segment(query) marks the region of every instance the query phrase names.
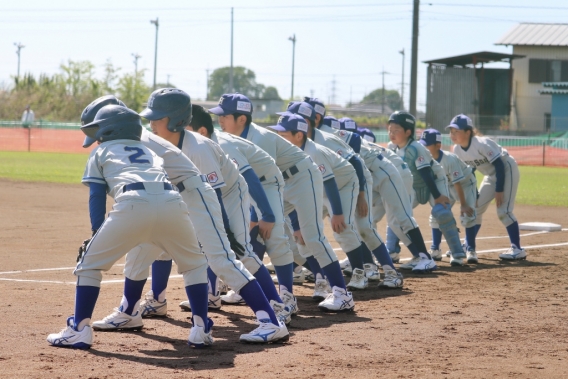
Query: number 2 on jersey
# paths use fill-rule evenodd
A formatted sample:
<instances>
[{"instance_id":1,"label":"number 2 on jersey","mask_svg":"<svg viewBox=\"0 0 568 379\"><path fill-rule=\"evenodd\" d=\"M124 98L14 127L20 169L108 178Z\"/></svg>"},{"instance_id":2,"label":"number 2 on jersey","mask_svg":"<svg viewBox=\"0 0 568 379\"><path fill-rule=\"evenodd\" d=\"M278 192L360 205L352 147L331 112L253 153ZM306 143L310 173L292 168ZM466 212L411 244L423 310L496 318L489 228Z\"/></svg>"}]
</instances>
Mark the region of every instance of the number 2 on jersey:
<instances>
[{"instance_id":1,"label":"number 2 on jersey","mask_svg":"<svg viewBox=\"0 0 568 379\"><path fill-rule=\"evenodd\" d=\"M127 146L123 148L126 151L135 151L135 153L129 156L128 157L131 163L146 164L150 164L150 161L146 159L137 159L140 157L146 154L145 153L141 148L135 147L131 147Z\"/></svg>"}]
</instances>

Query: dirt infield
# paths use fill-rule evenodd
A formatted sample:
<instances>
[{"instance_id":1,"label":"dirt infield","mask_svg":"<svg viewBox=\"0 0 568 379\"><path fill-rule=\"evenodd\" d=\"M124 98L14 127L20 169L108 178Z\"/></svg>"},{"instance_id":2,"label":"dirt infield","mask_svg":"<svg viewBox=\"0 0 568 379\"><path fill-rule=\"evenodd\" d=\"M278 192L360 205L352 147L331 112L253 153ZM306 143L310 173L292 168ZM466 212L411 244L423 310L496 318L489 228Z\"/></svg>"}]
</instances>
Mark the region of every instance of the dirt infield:
<instances>
[{"instance_id":1,"label":"dirt infield","mask_svg":"<svg viewBox=\"0 0 568 379\"><path fill-rule=\"evenodd\" d=\"M0 263L0 289L3 303L0 309L0 377L5 378L188 378L433 378L478 378L501 377L528 378L566 378L568 374L568 327L566 323L568 280L565 270L568 264L568 231L549 233L522 232L524 247L550 245L529 249L528 261L509 263L500 262L494 249L507 248L507 241L493 209L488 212L479 239L480 264L457 269L449 267L446 258L436 273L425 275L405 274L404 290L393 291L379 290L373 286L367 290L355 293L356 313L337 315L322 314L311 300L312 283L296 287L301 312L292 322L290 343L262 347L237 343L239 334L255 327L252 315L247 307L224 306L221 311L209 313L214 321L215 346L204 350L189 349L186 344L191 314L179 310L177 303L185 298L182 281L177 277L170 279L168 319L146 320L143 332L121 333L96 333L93 348L87 351L53 348L45 342L46 335L63 329L66 317L73 312L74 291L72 270L78 245L89 233L88 192L84 186L24 183L0 180ZM105 317L119 303L122 289L121 266L105 274L100 297L94 312L94 319ZM521 221L549 221L566 224L566 209L519 206L515 211ZM427 224L427 207L417 209L417 217L427 240L431 238Z\"/></svg>"}]
</instances>

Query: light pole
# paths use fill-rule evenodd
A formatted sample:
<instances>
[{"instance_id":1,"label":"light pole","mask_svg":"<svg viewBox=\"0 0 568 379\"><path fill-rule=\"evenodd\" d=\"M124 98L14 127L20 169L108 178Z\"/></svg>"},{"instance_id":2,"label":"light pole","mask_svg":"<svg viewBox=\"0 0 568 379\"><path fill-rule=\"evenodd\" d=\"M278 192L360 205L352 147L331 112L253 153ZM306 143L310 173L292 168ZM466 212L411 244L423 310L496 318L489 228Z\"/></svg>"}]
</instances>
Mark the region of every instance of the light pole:
<instances>
[{"instance_id":1,"label":"light pole","mask_svg":"<svg viewBox=\"0 0 568 379\"><path fill-rule=\"evenodd\" d=\"M231 8L231 34L230 61L229 82L229 93L233 93L234 82L233 81L233 8Z\"/></svg>"},{"instance_id":2,"label":"light pole","mask_svg":"<svg viewBox=\"0 0 568 379\"><path fill-rule=\"evenodd\" d=\"M158 38L159 20L157 17L156 20L150 20L151 24L154 24L156 28L155 45L155 54L154 67L153 86L154 91L156 88L156 82L157 62L157 56Z\"/></svg>"},{"instance_id":3,"label":"light pole","mask_svg":"<svg viewBox=\"0 0 568 379\"><path fill-rule=\"evenodd\" d=\"M404 73L405 57L405 53L404 48L399 52L402 56L402 74L401 93L401 109L404 109Z\"/></svg>"},{"instance_id":4,"label":"light pole","mask_svg":"<svg viewBox=\"0 0 568 379\"><path fill-rule=\"evenodd\" d=\"M20 72L20 59L21 49L25 47L23 44L19 43L14 43L14 44L17 48L18 61L17 72L17 77L19 80Z\"/></svg>"},{"instance_id":5,"label":"light pole","mask_svg":"<svg viewBox=\"0 0 568 379\"><path fill-rule=\"evenodd\" d=\"M137 76L138 72L138 68L137 70L138 64L138 59L141 58L141 55L133 53L132 52L133 59L134 57L135 71L135 76Z\"/></svg>"},{"instance_id":6,"label":"light pole","mask_svg":"<svg viewBox=\"0 0 568 379\"><path fill-rule=\"evenodd\" d=\"M295 48L296 40L295 33L293 36L288 38L293 44L292 66L291 88L291 96L290 100L293 100L294 96L294 80L295 60Z\"/></svg>"},{"instance_id":7,"label":"light pole","mask_svg":"<svg viewBox=\"0 0 568 379\"><path fill-rule=\"evenodd\" d=\"M416 115L417 91L417 78L418 56L418 47L419 25L419 10L420 0L414 0L413 13L412 40L411 63L410 88L409 111L412 115Z\"/></svg>"}]
</instances>

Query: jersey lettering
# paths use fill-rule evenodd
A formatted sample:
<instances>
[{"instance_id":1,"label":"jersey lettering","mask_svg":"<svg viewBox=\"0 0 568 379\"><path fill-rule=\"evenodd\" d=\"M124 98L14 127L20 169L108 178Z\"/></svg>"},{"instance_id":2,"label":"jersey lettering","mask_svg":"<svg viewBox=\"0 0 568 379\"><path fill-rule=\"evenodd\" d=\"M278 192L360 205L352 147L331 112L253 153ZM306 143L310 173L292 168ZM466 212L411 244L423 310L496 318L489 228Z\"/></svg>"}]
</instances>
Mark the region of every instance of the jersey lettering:
<instances>
[{"instance_id":1,"label":"jersey lettering","mask_svg":"<svg viewBox=\"0 0 568 379\"><path fill-rule=\"evenodd\" d=\"M489 163L488 159L486 158L482 159L478 159L471 161L465 161L465 163L473 167L475 167L479 166L483 164Z\"/></svg>"},{"instance_id":2,"label":"jersey lettering","mask_svg":"<svg viewBox=\"0 0 568 379\"><path fill-rule=\"evenodd\" d=\"M142 148L125 146L124 149L126 151L134 151L136 152L128 157L131 163L146 164L150 164L150 161L146 159L137 159L140 157L146 154L145 153L142 149L140 149Z\"/></svg>"}]
</instances>

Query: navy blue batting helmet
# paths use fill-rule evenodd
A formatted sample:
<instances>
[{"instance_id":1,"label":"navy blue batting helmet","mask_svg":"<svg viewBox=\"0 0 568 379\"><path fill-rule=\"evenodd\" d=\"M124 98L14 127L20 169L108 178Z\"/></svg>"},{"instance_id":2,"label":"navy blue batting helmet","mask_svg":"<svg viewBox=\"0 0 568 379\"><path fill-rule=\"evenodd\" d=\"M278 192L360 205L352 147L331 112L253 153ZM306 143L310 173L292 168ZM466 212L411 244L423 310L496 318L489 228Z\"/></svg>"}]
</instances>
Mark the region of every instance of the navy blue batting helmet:
<instances>
[{"instance_id":1,"label":"navy blue batting helmet","mask_svg":"<svg viewBox=\"0 0 568 379\"><path fill-rule=\"evenodd\" d=\"M167 127L170 132L180 132L184 130L187 125L191 122L192 114L191 100L189 95L185 92L179 89L171 88L162 88L154 91L150 96L147 103L147 108L140 113L141 116L149 120L159 120L168 117L169 121Z\"/></svg>"},{"instance_id":2,"label":"navy blue batting helmet","mask_svg":"<svg viewBox=\"0 0 568 379\"><path fill-rule=\"evenodd\" d=\"M109 105L118 105L125 106L125 104L113 95L107 95L98 98L89 104L83 111L81 115L81 124L84 125L91 123L94 119L98 111L103 107ZM83 147L88 147L92 145L96 140L88 136L86 136L83 143Z\"/></svg>"},{"instance_id":3,"label":"navy blue batting helmet","mask_svg":"<svg viewBox=\"0 0 568 379\"><path fill-rule=\"evenodd\" d=\"M141 117L134 111L122 105L106 105L97 112L92 122L82 126L81 129L85 135L93 141L97 141L101 143L113 140L124 139L135 140L139 141L142 133ZM85 146L84 147L90 146L90 144Z\"/></svg>"},{"instance_id":4,"label":"navy blue batting helmet","mask_svg":"<svg viewBox=\"0 0 568 379\"><path fill-rule=\"evenodd\" d=\"M413 138L415 131L416 121L415 117L411 114L405 111L396 111L389 116L388 124L393 123L400 125L404 130L411 130L411 135Z\"/></svg>"}]
</instances>

